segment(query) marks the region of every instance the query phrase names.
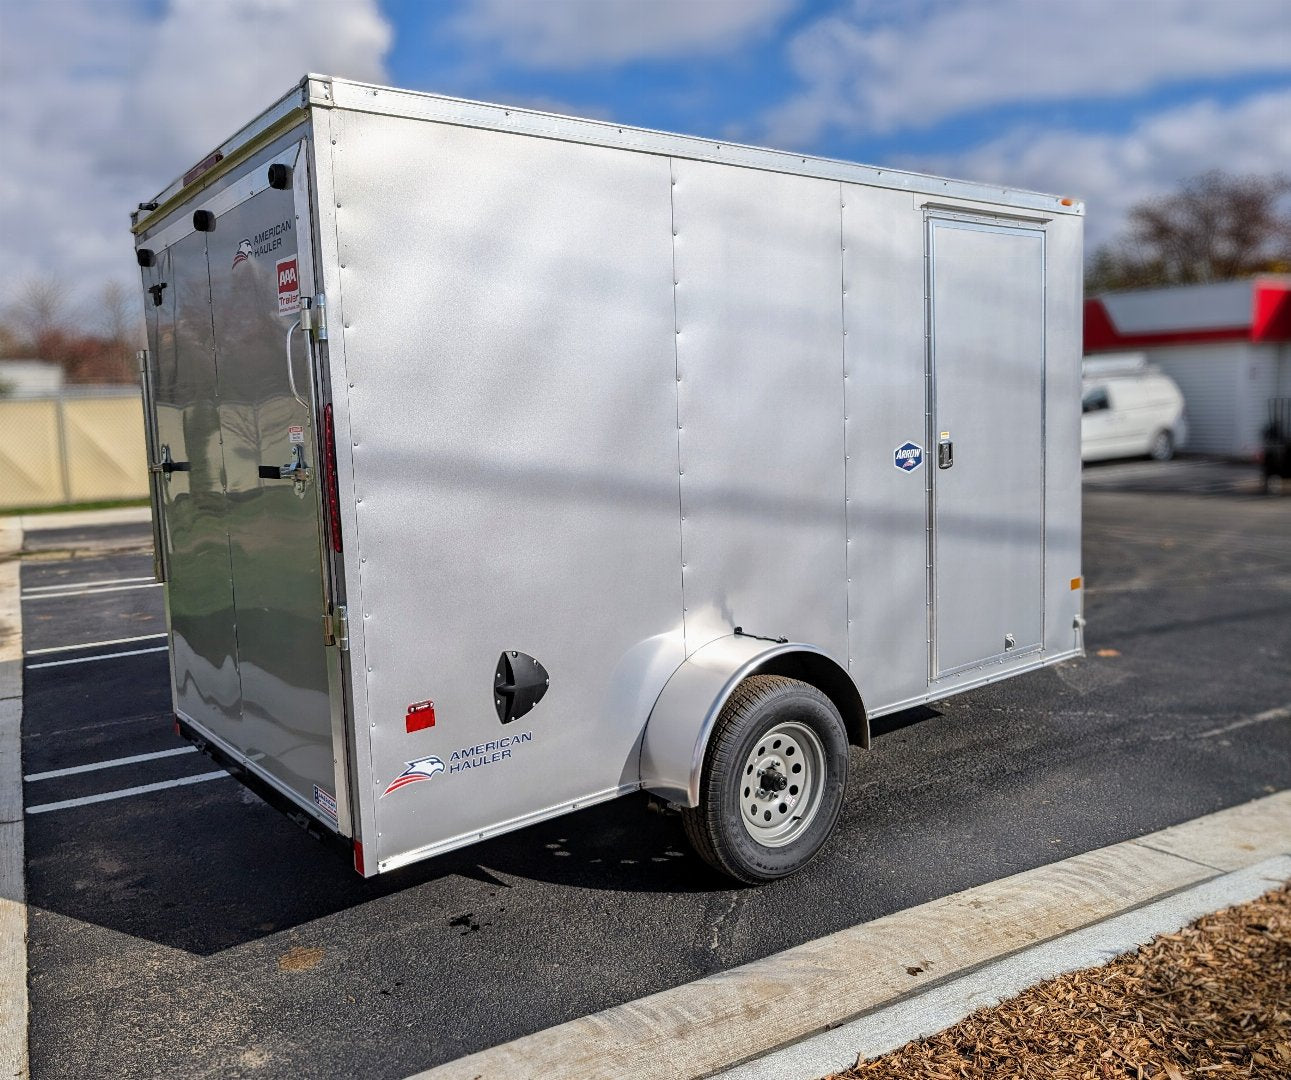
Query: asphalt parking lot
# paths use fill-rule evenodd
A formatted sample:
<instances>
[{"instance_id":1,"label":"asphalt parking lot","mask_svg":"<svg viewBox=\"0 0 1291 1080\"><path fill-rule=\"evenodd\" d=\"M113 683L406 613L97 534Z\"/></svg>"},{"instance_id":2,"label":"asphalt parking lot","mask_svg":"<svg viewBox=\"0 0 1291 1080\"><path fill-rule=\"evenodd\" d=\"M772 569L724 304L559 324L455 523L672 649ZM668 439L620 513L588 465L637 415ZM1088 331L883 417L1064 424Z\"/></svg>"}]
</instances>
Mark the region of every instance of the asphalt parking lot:
<instances>
[{"instance_id":1,"label":"asphalt parking lot","mask_svg":"<svg viewBox=\"0 0 1291 1080\"><path fill-rule=\"evenodd\" d=\"M24 733L32 1076L399 1076L944 895L1291 787L1291 499L1257 496L1251 469L1187 460L1167 464L1119 463L1087 470L1085 564L1088 657L879 722L873 750L853 752L850 799L832 845L801 876L769 887L733 890L689 853L676 818L647 812L644 797L625 798L366 882L339 859L183 744L171 731L160 590L152 585L147 526L29 535L22 572L25 661Z\"/></svg>"}]
</instances>

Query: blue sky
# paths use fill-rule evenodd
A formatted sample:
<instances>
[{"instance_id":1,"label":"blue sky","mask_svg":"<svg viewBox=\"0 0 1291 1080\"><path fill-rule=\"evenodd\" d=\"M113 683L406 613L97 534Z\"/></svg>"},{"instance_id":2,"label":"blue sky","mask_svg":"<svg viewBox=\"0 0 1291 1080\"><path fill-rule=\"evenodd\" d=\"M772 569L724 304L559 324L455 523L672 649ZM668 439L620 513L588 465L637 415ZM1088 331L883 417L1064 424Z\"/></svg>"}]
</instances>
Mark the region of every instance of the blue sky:
<instances>
[{"instance_id":1,"label":"blue sky","mask_svg":"<svg viewBox=\"0 0 1291 1080\"><path fill-rule=\"evenodd\" d=\"M134 285L125 215L311 70L426 90L1074 195L1086 199L1091 247L1118 232L1128 207L1210 167L1261 173L1291 169L1291 0L440 0L0 0L0 290L32 274L56 274L85 297L111 277Z\"/></svg>"}]
</instances>

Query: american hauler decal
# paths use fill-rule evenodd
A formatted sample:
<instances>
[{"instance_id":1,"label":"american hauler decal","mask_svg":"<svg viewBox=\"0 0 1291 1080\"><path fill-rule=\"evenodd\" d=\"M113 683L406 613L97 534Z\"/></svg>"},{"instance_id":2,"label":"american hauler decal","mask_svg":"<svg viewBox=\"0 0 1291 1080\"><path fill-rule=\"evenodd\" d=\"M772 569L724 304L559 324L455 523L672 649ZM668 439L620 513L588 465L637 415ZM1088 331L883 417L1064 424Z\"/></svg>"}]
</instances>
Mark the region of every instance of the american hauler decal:
<instances>
[{"instance_id":1,"label":"american hauler decal","mask_svg":"<svg viewBox=\"0 0 1291 1080\"><path fill-rule=\"evenodd\" d=\"M445 767L443 761L437 756L429 756L407 762L404 771L394 778L382 794L382 798L401 788L411 784L432 779L435 775L444 771Z\"/></svg>"},{"instance_id":2,"label":"american hauler decal","mask_svg":"<svg viewBox=\"0 0 1291 1080\"><path fill-rule=\"evenodd\" d=\"M524 732L453 751L449 761L448 770L450 774L482 767L502 762L511 758L514 750L523 744L531 742L533 738L533 732Z\"/></svg>"},{"instance_id":3,"label":"american hauler decal","mask_svg":"<svg viewBox=\"0 0 1291 1080\"><path fill-rule=\"evenodd\" d=\"M235 267L250 260L271 254L281 248L286 234L293 230L293 221L289 218L267 229L242 239L231 263Z\"/></svg>"},{"instance_id":4,"label":"american hauler decal","mask_svg":"<svg viewBox=\"0 0 1291 1080\"><path fill-rule=\"evenodd\" d=\"M401 788L416 783L430 780L440 773L459 774L504 763L512 759L515 753L533 740L533 731L526 731L471 746L453 750L446 763L440 756L429 756L406 762L405 770L393 779L382 794L382 798Z\"/></svg>"}]
</instances>

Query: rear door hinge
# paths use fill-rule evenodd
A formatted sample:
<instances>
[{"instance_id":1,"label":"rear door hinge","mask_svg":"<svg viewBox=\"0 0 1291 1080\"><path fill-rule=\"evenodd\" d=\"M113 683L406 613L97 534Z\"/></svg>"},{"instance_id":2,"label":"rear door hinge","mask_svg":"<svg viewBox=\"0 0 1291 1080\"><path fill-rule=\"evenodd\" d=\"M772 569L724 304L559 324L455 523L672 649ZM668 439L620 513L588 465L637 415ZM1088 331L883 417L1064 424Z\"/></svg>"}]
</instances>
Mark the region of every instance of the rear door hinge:
<instances>
[{"instance_id":1,"label":"rear door hinge","mask_svg":"<svg viewBox=\"0 0 1291 1080\"><path fill-rule=\"evenodd\" d=\"M333 612L322 617L324 641L324 646L336 646L342 652L349 650L349 624L347 606L340 605L335 608Z\"/></svg>"},{"instance_id":2,"label":"rear door hinge","mask_svg":"<svg viewBox=\"0 0 1291 1080\"><path fill-rule=\"evenodd\" d=\"M302 328L313 337L315 341L319 342L328 340L326 295L320 291L312 300L307 311L302 303Z\"/></svg>"}]
</instances>

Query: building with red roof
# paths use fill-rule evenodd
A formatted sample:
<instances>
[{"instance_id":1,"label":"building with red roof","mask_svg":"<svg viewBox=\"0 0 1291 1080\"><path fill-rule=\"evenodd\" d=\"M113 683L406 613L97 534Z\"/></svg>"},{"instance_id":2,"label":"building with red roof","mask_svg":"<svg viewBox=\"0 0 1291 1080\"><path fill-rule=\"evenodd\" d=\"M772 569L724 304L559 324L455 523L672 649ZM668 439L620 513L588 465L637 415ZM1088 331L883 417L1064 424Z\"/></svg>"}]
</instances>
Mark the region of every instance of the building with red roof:
<instances>
[{"instance_id":1,"label":"building with red roof","mask_svg":"<svg viewBox=\"0 0 1291 1080\"><path fill-rule=\"evenodd\" d=\"M1107 293L1085 300L1084 345L1086 356L1115 352L1139 352L1176 381L1183 393L1188 411L1188 451L1249 458L1259 453L1270 399L1291 396L1291 275L1262 275L1249 280Z\"/></svg>"}]
</instances>

